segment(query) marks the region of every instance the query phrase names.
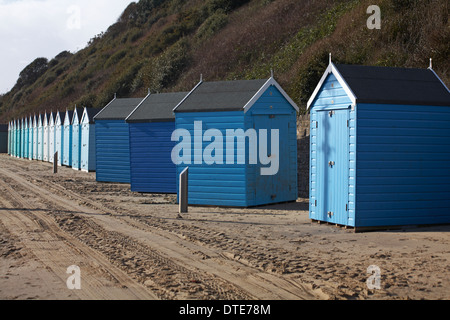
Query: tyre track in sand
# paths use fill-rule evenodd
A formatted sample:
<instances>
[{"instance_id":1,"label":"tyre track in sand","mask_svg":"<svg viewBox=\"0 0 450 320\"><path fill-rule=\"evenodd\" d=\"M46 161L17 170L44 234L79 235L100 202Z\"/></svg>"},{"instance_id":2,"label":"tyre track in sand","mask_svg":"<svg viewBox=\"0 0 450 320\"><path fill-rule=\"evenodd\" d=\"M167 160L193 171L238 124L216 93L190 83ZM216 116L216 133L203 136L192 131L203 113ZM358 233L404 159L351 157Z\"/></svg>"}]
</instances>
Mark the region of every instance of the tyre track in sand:
<instances>
[{"instance_id":1,"label":"tyre track in sand","mask_svg":"<svg viewBox=\"0 0 450 320\"><path fill-rule=\"evenodd\" d=\"M55 218L61 228L73 235L95 250L99 251L141 283L145 284L156 292L160 298L167 299L187 298L202 299L214 298L225 299L313 299L318 298L311 288L285 276L268 272L247 262L230 252L226 246L223 249L207 245L211 237L218 237L219 243L229 243L223 239L224 235L197 228L190 230L180 229L155 217L134 215L132 208L128 210L120 208L120 213L115 212L117 207L95 201L55 183L37 179L28 172L20 172L19 182L30 187L37 185L41 186L40 196L53 204L58 203L75 214L57 215ZM157 261L158 268L153 268L145 261ZM122 246L122 254L117 254L117 245ZM184 279L180 279L180 274L184 274ZM86 206L94 210L87 210ZM134 252L131 255L125 252Z\"/></svg>"},{"instance_id":2,"label":"tyre track in sand","mask_svg":"<svg viewBox=\"0 0 450 320\"><path fill-rule=\"evenodd\" d=\"M14 183L13 179L3 176L0 180L0 187L2 194L0 200L2 209L1 220L8 231L18 238L26 251L42 263L45 269L50 270L53 274L52 283L46 283L46 287L67 290L66 281L69 276L66 271L69 266L76 264L82 269L81 279L82 283L82 290L74 290L70 292L79 299L93 300L108 299L157 299L156 295L135 281L125 273L110 264L107 260L72 236L62 231L52 218L48 214L48 210L35 200L31 202L18 191L24 191L32 195L29 191ZM38 280L50 282L46 277L42 277ZM60 279L56 285L53 279ZM5 174L4 170L0 169L0 174ZM14 184L14 189L10 186Z\"/></svg>"},{"instance_id":3,"label":"tyre track in sand","mask_svg":"<svg viewBox=\"0 0 450 320\"><path fill-rule=\"evenodd\" d=\"M38 188L33 184L21 177L8 173L5 169L0 169L0 174L4 176L4 186L16 201L10 206L14 207L22 207L34 210L26 202L18 192L8 186L12 184L19 187L26 194L35 194L47 207L46 214L33 213L40 225L58 224L57 230L51 229L52 233L64 238L61 233L70 234L72 238L66 240L72 243L75 238L95 252L96 256L102 255L112 264L124 271L131 277L147 287L160 299L221 299L225 300L240 299L250 299L254 297L222 279L199 270L185 268L162 255L149 247L142 244L128 236L112 230L107 230L94 221L92 216L112 218L104 213L87 209L42 188ZM47 260L50 258L44 255L43 260ZM63 261L71 261L64 257Z\"/></svg>"}]
</instances>

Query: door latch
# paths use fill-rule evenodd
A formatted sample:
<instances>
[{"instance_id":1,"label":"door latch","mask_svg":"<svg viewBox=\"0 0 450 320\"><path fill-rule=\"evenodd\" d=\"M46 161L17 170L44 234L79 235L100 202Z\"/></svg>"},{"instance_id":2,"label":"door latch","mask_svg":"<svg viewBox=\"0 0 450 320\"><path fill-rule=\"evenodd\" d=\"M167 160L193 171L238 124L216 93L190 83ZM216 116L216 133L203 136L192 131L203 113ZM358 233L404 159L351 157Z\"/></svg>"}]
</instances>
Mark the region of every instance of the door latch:
<instances>
[{"instance_id":1,"label":"door latch","mask_svg":"<svg viewBox=\"0 0 450 320\"><path fill-rule=\"evenodd\" d=\"M335 214L333 212L329 211L327 215L328 215L329 219L330 218Z\"/></svg>"},{"instance_id":2,"label":"door latch","mask_svg":"<svg viewBox=\"0 0 450 320\"><path fill-rule=\"evenodd\" d=\"M335 111L330 111L329 113L329 117L332 117L335 113Z\"/></svg>"},{"instance_id":3,"label":"door latch","mask_svg":"<svg viewBox=\"0 0 450 320\"><path fill-rule=\"evenodd\" d=\"M335 162L333 161L329 161L328 166L329 164L329 167L333 168L334 165L335 167Z\"/></svg>"}]
</instances>

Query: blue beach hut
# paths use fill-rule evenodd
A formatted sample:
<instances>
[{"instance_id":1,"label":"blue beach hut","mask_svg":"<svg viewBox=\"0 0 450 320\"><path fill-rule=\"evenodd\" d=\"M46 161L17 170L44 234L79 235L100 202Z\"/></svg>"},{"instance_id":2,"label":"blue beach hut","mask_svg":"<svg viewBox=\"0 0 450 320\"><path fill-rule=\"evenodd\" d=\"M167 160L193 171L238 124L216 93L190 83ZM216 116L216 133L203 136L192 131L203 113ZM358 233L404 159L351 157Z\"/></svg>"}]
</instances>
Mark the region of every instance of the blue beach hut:
<instances>
[{"instance_id":1,"label":"blue beach hut","mask_svg":"<svg viewBox=\"0 0 450 320\"><path fill-rule=\"evenodd\" d=\"M28 117L25 117L23 120L23 157L24 159L28 159L28 152L29 136L29 132Z\"/></svg>"},{"instance_id":2,"label":"blue beach hut","mask_svg":"<svg viewBox=\"0 0 450 320\"><path fill-rule=\"evenodd\" d=\"M20 158L24 158L25 152L25 147L26 143L25 138L25 118L22 118L20 121L20 136L21 134L20 143Z\"/></svg>"},{"instance_id":3,"label":"blue beach hut","mask_svg":"<svg viewBox=\"0 0 450 320\"><path fill-rule=\"evenodd\" d=\"M85 108L82 116L81 123L81 159L80 157L81 170L87 172L96 171L96 133L95 129L94 116L97 114L98 110L90 108Z\"/></svg>"},{"instance_id":4,"label":"blue beach hut","mask_svg":"<svg viewBox=\"0 0 450 320\"><path fill-rule=\"evenodd\" d=\"M66 111L63 124L63 147L62 164L66 166L71 167L72 165L72 125L73 111L66 110Z\"/></svg>"},{"instance_id":5,"label":"blue beach hut","mask_svg":"<svg viewBox=\"0 0 450 320\"><path fill-rule=\"evenodd\" d=\"M64 155L64 127L65 113L63 112L56 112L55 119L54 130L55 134L54 139L54 153L58 152L58 157L57 162L59 166L61 166L63 161L62 159Z\"/></svg>"},{"instance_id":6,"label":"blue beach hut","mask_svg":"<svg viewBox=\"0 0 450 320\"><path fill-rule=\"evenodd\" d=\"M33 150L33 141L34 137L33 132L33 118L30 114L30 116L28 119L28 148L27 153L29 161L30 160L32 160Z\"/></svg>"},{"instance_id":7,"label":"blue beach hut","mask_svg":"<svg viewBox=\"0 0 450 320\"><path fill-rule=\"evenodd\" d=\"M21 156L21 121L19 118L16 123L16 152L15 156L18 158L22 157Z\"/></svg>"},{"instance_id":8,"label":"blue beach hut","mask_svg":"<svg viewBox=\"0 0 450 320\"><path fill-rule=\"evenodd\" d=\"M49 146L50 128L49 124L50 118L50 114L44 113L43 126L43 160L44 162L48 162L49 160Z\"/></svg>"},{"instance_id":9,"label":"blue beach hut","mask_svg":"<svg viewBox=\"0 0 450 320\"><path fill-rule=\"evenodd\" d=\"M32 154L32 158L33 160L37 160L37 156L38 138L38 124L36 115L34 115L32 124L33 123L32 127L33 131L33 141Z\"/></svg>"},{"instance_id":10,"label":"blue beach hut","mask_svg":"<svg viewBox=\"0 0 450 320\"><path fill-rule=\"evenodd\" d=\"M17 134L16 127L17 129L16 120L13 120L12 125L12 143L11 141L12 147L12 152L11 156L16 157L16 148Z\"/></svg>"},{"instance_id":11,"label":"blue beach hut","mask_svg":"<svg viewBox=\"0 0 450 320\"><path fill-rule=\"evenodd\" d=\"M39 114L38 119L38 124L37 122L38 130L38 137L37 156L37 160L42 161L43 161L44 139L44 119L42 119L46 116L41 116L43 115Z\"/></svg>"},{"instance_id":12,"label":"blue beach hut","mask_svg":"<svg viewBox=\"0 0 450 320\"><path fill-rule=\"evenodd\" d=\"M450 162L448 162L450 141L450 92L432 69L419 69L342 65L334 65L331 61L308 103L311 121L310 190L310 219L351 227L358 231L367 228L406 225L450 223Z\"/></svg>"},{"instance_id":13,"label":"blue beach hut","mask_svg":"<svg viewBox=\"0 0 450 320\"><path fill-rule=\"evenodd\" d=\"M8 124L8 155L11 155L11 120Z\"/></svg>"},{"instance_id":14,"label":"blue beach hut","mask_svg":"<svg viewBox=\"0 0 450 320\"><path fill-rule=\"evenodd\" d=\"M128 116L143 100L142 98L127 98L117 99L116 97L94 117L95 121L96 140L96 177L97 181L102 182L130 183L130 161L129 138L129 131L128 124L125 120Z\"/></svg>"},{"instance_id":15,"label":"blue beach hut","mask_svg":"<svg viewBox=\"0 0 450 320\"><path fill-rule=\"evenodd\" d=\"M72 121L72 168L75 170L80 170L81 168L81 118L83 114L83 109L75 107L73 114Z\"/></svg>"},{"instance_id":16,"label":"blue beach hut","mask_svg":"<svg viewBox=\"0 0 450 320\"><path fill-rule=\"evenodd\" d=\"M56 145L55 141L56 131L56 117L58 113L58 112L55 113L51 112L49 118L48 140L48 162L49 162L53 163L54 159L54 154L56 151Z\"/></svg>"},{"instance_id":17,"label":"blue beach hut","mask_svg":"<svg viewBox=\"0 0 450 320\"><path fill-rule=\"evenodd\" d=\"M130 114L126 120L129 126L130 160L131 191L137 192L160 193L177 193L176 182L176 167L171 158L171 153L176 143L170 139L175 129L175 117L172 111L187 94L187 92L168 93L154 94L149 96Z\"/></svg>"},{"instance_id":18,"label":"blue beach hut","mask_svg":"<svg viewBox=\"0 0 450 320\"><path fill-rule=\"evenodd\" d=\"M182 101L175 109L177 136L179 143L174 151L177 164L177 180L184 168L189 167L189 186L188 198L189 204L238 207L249 207L290 201L294 201L298 198L297 183L297 116L298 108L272 76L270 79L208 82L201 81Z\"/></svg>"}]
</instances>

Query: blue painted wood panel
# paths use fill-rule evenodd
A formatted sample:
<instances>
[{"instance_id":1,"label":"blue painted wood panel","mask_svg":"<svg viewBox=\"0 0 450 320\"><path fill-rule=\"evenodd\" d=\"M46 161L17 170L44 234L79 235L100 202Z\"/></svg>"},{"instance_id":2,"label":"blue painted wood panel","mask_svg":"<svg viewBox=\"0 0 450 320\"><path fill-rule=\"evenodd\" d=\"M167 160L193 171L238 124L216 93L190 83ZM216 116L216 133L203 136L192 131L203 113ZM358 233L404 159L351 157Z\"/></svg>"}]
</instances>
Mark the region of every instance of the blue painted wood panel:
<instances>
[{"instance_id":1,"label":"blue painted wood panel","mask_svg":"<svg viewBox=\"0 0 450 320\"><path fill-rule=\"evenodd\" d=\"M96 125L82 122L79 129L81 130L81 141L80 154L81 152L80 161L80 170L87 172L96 171L96 133L95 129Z\"/></svg>"},{"instance_id":2,"label":"blue painted wood panel","mask_svg":"<svg viewBox=\"0 0 450 320\"><path fill-rule=\"evenodd\" d=\"M81 127L79 123L77 122L72 125L72 168L76 170L80 170L81 168Z\"/></svg>"},{"instance_id":3,"label":"blue painted wood panel","mask_svg":"<svg viewBox=\"0 0 450 320\"><path fill-rule=\"evenodd\" d=\"M62 164L71 167L72 165L72 133L73 135L72 129L72 125L68 124L65 124L63 128L64 129L63 140L64 138L63 149L63 160Z\"/></svg>"},{"instance_id":4,"label":"blue painted wood panel","mask_svg":"<svg viewBox=\"0 0 450 320\"><path fill-rule=\"evenodd\" d=\"M188 131L192 137L190 145L184 145L191 150L191 164L187 165L183 164L177 165L177 184L178 186L179 174L188 166L189 168L189 181L188 198L190 204L201 205L233 206L242 207L247 207L246 194L246 166L237 164L233 165L221 164L216 164L208 165L203 162L200 164L194 164L194 156L196 152L202 152L212 142L201 142L202 150L195 149L194 126L194 121L202 121L202 131L197 132L201 137L208 129L219 129L224 137L227 129L237 129L244 128L244 113L240 111L233 112L212 112L176 113L176 129L184 129ZM237 144L234 145L234 154L237 154ZM223 145L224 151L226 146L226 142L224 138Z\"/></svg>"},{"instance_id":5,"label":"blue painted wood panel","mask_svg":"<svg viewBox=\"0 0 450 320\"><path fill-rule=\"evenodd\" d=\"M58 152L58 165L61 166L63 161L62 161L64 154L64 134L63 125L59 123L55 125L54 152Z\"/></svg>"},{"instance_id":6,"label":"blue painted wood panel","mask_svg":"<svg viewBox=\"0 0 450 320\"><path fill-rule=\"evenodd\" d=\"M176 113L176 129L186 129L192 136L190 147L192 151L191 160L189 167L189 204L246 207L288 201L295 201L297 197L297 148L296 111L292 107L275 87L269 87L246 113L242 111L216 112ZM271 129L277 129L279 133L279 152L277 156L279 160L279 169L275 175L261 176L261 169L269 166L262 165L259 160L257 164L249 164L249 139L246 138L245 148L241 148L236 137L232 147L227 149L227 130L241 129L244 133L249 129L263 129L268 130L268 155L275 151L271 145ZM203 126L200 134L203 135L208 129L216 129L221 132L223 139L223 148L224 152L222 156L223 164L194 163L194 152L202 152L210 145L211 141L203 141L201 150L195 149L194 132L194 121L202 121ZM232 148L234 159L233 164L228 164L226 155ZM177 165L177 181L180 174L187 165ZM245 163L238 163L237 158L245 154Z\"/></svg>"},{"instance_id":7,"label":"blue painted wood panel","mask_svg":"<svg viewBox=\"0 0 450 320\"><path fill-rule=\"evenodd\" d=\"M44 136L44 129L42 120L41 116L39 116L38 123L38 141L37 156L39 161L43 161L43 148L44 142L43 144Z\"/></svg>"},{"instance_id":8,"label":"blue painted wood panel","mask_svg":"<svg viewBox=\"0 0 450 320\"><path fill-rule=\"evenodd\" d=\"M368 226L450 223L450 164L447 160L450 155L450 131L449 127L450 113L450 108L433 106L382 105L366 104L358 104L358 115L357 182L357 225Z\"/></svg>"},{"instance_id":9,"label":"blue painted wood panel","mask_svg":"<svg viewBox=\"0 0 450 320\"><path fill-rule=\"evenodd\" d=\"M151 122L149 123L129 123L130 159L131 191L137 192L160 193L177 193L176 174L176 165L172 162L171 155L172 150L176 143L171 140L172 133L175 129L175 122Z\"/></svg>"},{"instance_id":10,"label":"blue painted wood panel","mask_svg":"<svg viewBox=\"0 0 450 320\"><path fill-rule=\"evenodd\" d=\"M356 124L355 119L356 115L355 111L350 109L351 101L334 75L330 74L327 78L312 105L310 119L311 123L310 130L310 218L316 220L345 225L353 226L355 217L355 171L356 147L355 130ZM335 162L331 167L329 161Z\"/></svg>"},{"instance_id":11,"label":"blue painted wood panel","mask_svg":"<svg viewBox=\"0 0 450 320\"><path fill-rule=\"evenodd\" d=\"M97 181L107 182L130 183L130 160L129 137L129 131L128 124L123 120L97 120L95 125L96 137L96 173Z\"/></svg>"}]
</instances>

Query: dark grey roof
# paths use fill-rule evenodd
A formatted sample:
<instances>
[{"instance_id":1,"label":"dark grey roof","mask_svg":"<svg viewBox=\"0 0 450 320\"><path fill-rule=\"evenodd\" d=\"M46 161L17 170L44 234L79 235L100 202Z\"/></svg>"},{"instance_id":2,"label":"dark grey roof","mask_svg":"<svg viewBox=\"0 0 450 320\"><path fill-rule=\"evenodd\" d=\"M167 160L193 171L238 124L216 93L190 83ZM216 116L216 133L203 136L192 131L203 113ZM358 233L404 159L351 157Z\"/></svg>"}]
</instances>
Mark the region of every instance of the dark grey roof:
<instances>
[{"instance_id":1,"label":"dark grey roof","mask_svg":"<svg viewBox=\"0 0 450 320\"><path fill-rule=\"evenodd\" d=\"M424 69L400 68L346 65L336 65L336 67L356 97L358 103L408 104L415 105L441 105L450 106L450 92L431 69Z\"/></svg>"},{"instance_id":2,"label":"dark grey roof","mask_svg":"<svg viewBox=\"0 0 450 320\"><path fill-rule=\"evenodd\" d=\"M175 111L178 112L191 112L214 111L232 111L243 110L244 107L267 81L269 79L263 79L261 80L244 80L228 81L206 82L201 83L178 107Z\"/></svg>"},{"instance_id":3,"label":"dark grey roof","mask_svg":"<svg viewBox=\"0 0 450 320\"><path fill-rule=\"evenodd\" d=\"M174 115L173 110L182 100L189 92L177 92L175 93L166 93L152 94L146 98L138 108L128 117L127 122L141 122L164 121L170 121L175 119Z\"/></svg>"},{"instance_id":4,"label":"dark grey roof","mask_svg":"<svg viewBox=\"0 0 450 320\"><path fill-rule=\"evenodd\" d=\"M128 116L139 104L144 98L121 98L119 99L115 99L112 101L102 110L95 116L95 120L125 120Z\"/></svg>"}]
</instances>

